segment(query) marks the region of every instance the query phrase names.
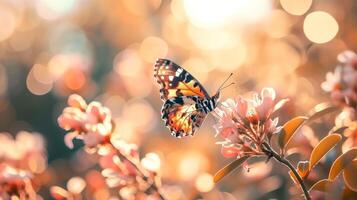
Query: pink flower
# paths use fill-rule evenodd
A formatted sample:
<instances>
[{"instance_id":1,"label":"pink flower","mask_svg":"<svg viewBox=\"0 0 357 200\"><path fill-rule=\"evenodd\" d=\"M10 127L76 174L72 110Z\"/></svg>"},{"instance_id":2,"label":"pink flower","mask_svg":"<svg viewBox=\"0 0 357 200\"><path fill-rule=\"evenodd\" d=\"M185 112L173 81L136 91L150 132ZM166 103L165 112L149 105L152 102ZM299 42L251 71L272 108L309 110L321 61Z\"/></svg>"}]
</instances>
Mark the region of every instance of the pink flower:
<instances>
[{"instance_id":1,"label":"pink flower","mask_svg":"<svg viewBox=\"0 0 357 200\"><path fill-rule=\"evenodd\" d=\"M103 143L108 142L113 129L112 124L111 112L108 108L104 107L98 102L91 102L88 106L81 96L74 94L69 97L68 102L69 107L66 107L61 115L59 116L58 121L60 127L66 130L74 130L65 136L65 143L69 148L73 148L72 140L75 138L82 139L87 147L92 148L98 145Z\"/></svg>"},{"instance_id":2,"label":"pink flower","mask_svg":"<svg viewBox=\"0 0 357 200\"><path fill-rule=\"evenodd\" d=\"M273 110L273 106L275 98L276 95L274 90L271 88L263 88L263 90L261 92L260 97L258 94L254 94L253 106L255 107L255 112L258 114L259 118L260 119L264 121L265 120L269 117Z\"/></svg>"},{"instance_id":3,"label":"pink flower","mask_svg":"<svg viewBox=\"0 0 357 200\"><path fill-rule=\"evenodd\" d=\"M119 137L112 137L111 139L111 143L121 154L126 155L127 155L133 158L137 158L139 157L138 153L138 149L137 145L129 143L126 142Z\"/></svg>"},{"instance_id":4,"label":"pink flower","mask_svg":"<svg viewBox=\"0 0 357 200\"><path fill-rule=\"evenodd\" d=\"M32 189L32 185L31 181L33 177L32 173L26 170L18 169L14 167L5 164L1 164L0 167L0 199L4 198L5 199L9 199L13 197L11 196L17 196L19 200L20 199L25 199L26 195L29 199L33 199L37 195L33 188Z\"/></svg>"},{"instance_id":5,"label":"pink flower","mask_svg":"<svg viewBox=\"0 0 357 200\"><path fill-rule=\"evenodd\" d=\"M20 131L16 136L15 140L8 134L4 133L0 133L0 147L1 145L0 154L0 162L7 165L12 166L16 168L28 171L32 173L40 173L44 171L47 165L47 159L46 154L45 143L43 138L40 134L36 133L31 133L24 131Z\"/></svg>"},{"instance_id":6,"label":"pink flower","mask_svg":"<svg viewBox=\"0 0 357 200\"><path fill-rule=\"evenodd\" d=\"M156 173L159 172L161 164L160 159L158 155L154 153L147 153L144 158L141 160L141 164L143 167L144 168L150 172Z\"/></svg>"},{"instance_id":7,"label":"pink flower","mask_svg":"<svg viewBox=\"0 0 357 200\"><path fill-rule=\"evenodd\" d=\"M347 127L356 120L356 110L350 107L345 107L340 114L336 116L335 121L336 128L337 127Z\"/></svg>"},{"instance_id":8,"label":"pink flower","mask_svg":"<svg viewBox=\"0 0 357 200\"><path fill-rule=\"evenodd\" d=\"M127 161L139 162L139 159L136 146L134 145L130 145L130 153L128 154L124 154L114 148L108 149L108 151L106 152L99 151L99 153L102 157L100 159L100 163L101 167L105 169L109 169L117 173L121 175L119 176L136 176L137 172L134 166L129 162Z\"/></svg>"},{"instance_id":9,"label":"pink flower","mask_svg":"<svg viewBox=\"0 0 357 200\"><path fill-rule=\"evenodd\" d=\"M341 74L342 68L338 67L337 67L334 72L328 72L326 75L326 81L321 84L322 89L326 91L327 92L331 92L340 88L341 80Z\"/></svg>"},{"instance_id":10,"label":"pink flower","mask_svg":"<svg viewBox=\"0 0 357 200\"><path fill-rule=\"evenodd\" d=\"M15 168L8 165L1 165L0 168L0 183L2 184L6 182L7 184L20 185L24 185L24 181L27 179L31 179L33 177L32 173L29 172L24 170L18 169Z\"/></svg>"},{"instance_id":11,"label":"pink flower","mask_svg":"<svg viewBox=\"0 0 357 200\"><path fill-rule=\"evenodd\" d=\"M33 181L36 174L41 173L46 169L47 161L44 138L39 134L35 133L31 133L24 131L20 131L15 138L6 133L0 133L0 198L10 199L10 196L16 196L20 199L34 199L37 195L35 191L32 187Z\"/></svg>"},{"instance_id":12,"label":"pink flower","mask_svg":"<svg viewBox=\"0 0 357 200\"><path fill-rule=\"evenodd\" d=\"M152 186L157 178L158 173L160 169L160 158L154 153L149 153L145 155L145 157L140 160L137 145L128 143L118 137L113 136L110 141L112 146L109 145L105 146L101 146L98 151L98 154L102 156L100 160L100 164L103 169L102 174L105 178L107 185L112 188L118 188L121 192L125 188L130 188L134 189L132 196L137 197L144 194L141 188L145 188L143 189L146 190ZM120 194L125 196L126 193L120 192Z\"/></svg>"},{"instance_id":13,"label":"pink flower","mask_svg":"<svg viewBox=\"0 0 357 200\"><path fill-rule=\"evenodd\" d=\"M335 68L334 72L328 72L326 75L326 81L321 84L322 89L330 93L332 99L337 105L353 107L357 106L357 54L351 51L346 51L338 54L338 61L341 63Z\"/></svg>"},{"instance_id":14,"label":"pink flower","mask_svg":"<svg viewBox=\"0 0 357 200\"><path fill-rule=\"evenodd\" d=\"M263 88L260 94L253 94L253 99L244 99L242 96L235 99L229 99L222 103L222 105L217 110L219 121L219 123L214 126L219 136L225 141L218 143L222 145L222 154L226 157L239 157L245 155L256 155L263 154L261 147L262 143L270 139L272 135L281 129L277 126L278 122L278 118L271 119L271 116L274 112L280 109L289 99L285 99L275 102L276 96L274 89L270 88Z\"/></svg>"},{"instance_id":15,"label":"pink flower","mask_svg":"<svg viewBox=\"0 0 357 200\"><path fill-rule=\"evenodd\" d=\"M217 133L220 133L220 136L225 139L226 137L227 139L230 135L234 135L237 131L234 121L233 121L231 116L229 116L224 112L222 113L221 114L220 123L215 125L214 126L215 130L216 128ZM221 111L216 111L219 112Z\"/></svg>"},{"instance_id":16,"label":"pink flower","mask_svg":"<svg viewBox=\"0 0 357 200\"><path fill-rule=\"evenodd\" d=\"M224 146L223 144L221 151L222 155L227 158L238 157L242 152L241 153L241 148L240 148L233 146Z\"/></svg>"},{"instance_id":17,"label":"pink flower","mask_svg":"<svg viewBox=\"0 0 357 200\"><path fill-rule=\"evenodd\" d=\"M50 188L50 192L52 197L57 200L66 199L81 199L81 193L82 193L86 186L86 181L79 177L72 177L67 183L67 190L61 187L57 186L53 186Z\"/></svg>"},{"instance_id":18,"label":"pink flower","mask_svg":"<svg viewBox=\"0 0 357 200\"><path fill-rule=\"evenodd\" d=\"M102 176L106 177L106 181L109 187L118 187L120 188L131 184L136 182L136 177L139 176L137 166L134 164L139 163L139 158L136 145L127 143L119 138L113 137L111 141L113 146L109 147L108 145L108 149L103 150L103 147L97 152L102 156L100 161L101 167L105 169L102 172Z\"/></svg>"},{"instance_id":19,"label":"pink flower","mask_svg":"<svg viewBox=\"0 0 357 200\"><path fill-rule=\"evenodd\" d=\"M346 65L353 67L357 67L357 54L355 52L348 50L345 51L339 54L337 58L339 62L340 62Z\"/></svg>"},{"instance_id":20,"label":"pink flower","mask_svg":"<svg viewBox=\"0 0 357 200\"><path fill-rule=\"evenodd\" d=\"M150 153L140 160L138 148L135 144L128 143L121 138L119 134L113 134L113 123L109 109L96 102L86 103L82 97L78 95L71 95L68 100L68 105L58 119L59 126L70 132L65 137L65 142L69 148L73 147L72 141L75 137L84 141L87 150L94 150L100 157L100 165L102 168L102 174L105 178L106 183L109 187L118 189L122 199L143 199L162 199L159 189L160 185L159 177L160 159L156 154ZM62 198L71 194L67 192L63 188L55 187L52 191L52 195L57 198Z\"/></svg>"}]
</instances>

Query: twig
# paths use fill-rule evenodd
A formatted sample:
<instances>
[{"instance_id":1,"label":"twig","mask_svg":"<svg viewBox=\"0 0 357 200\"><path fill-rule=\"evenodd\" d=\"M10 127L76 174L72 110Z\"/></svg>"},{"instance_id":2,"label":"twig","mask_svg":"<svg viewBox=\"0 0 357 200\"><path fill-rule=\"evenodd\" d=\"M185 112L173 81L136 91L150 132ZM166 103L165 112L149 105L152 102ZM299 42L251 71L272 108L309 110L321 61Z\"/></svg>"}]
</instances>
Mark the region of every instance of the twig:
<instances>
[{"instance_id":1,"label":"twig","mask_svg":"<svg viewBox=\"0 0 357 200\"><path fill-rule=\"evenodd\" d=\"M288 160L281 156L276 152L272 149L268 143L264 142L263 145L266 149L263 149L267 154L269 157L273 157L278 161L281 163L282 163L292 171L299 183L302 190L303 190L305 197L306 200L311 200L311 198L305 184L303 180L299 174L296 170Z\"/></svg>"},{"instance_id":2,"label":"twig","mask_svg":"<svg viewBox=\"0 0 357 200\"><path fill-rule=\"evenodd\" d=\"M147 181L150 177L147 176L145 172L143 172L143 169L139 166L137 162L134 161L125 155L123 154L118 150L117 149L118 156L122 159L128 161L136 170L144 179L150 186L149 185L148 191L151 190L155 192L158 196L160 200L165 200L164 196L161 193L154 180L152 183L148 183L148 181ZM114 149L116 149L113 144L111 144Z\"/></svg>"}]
</instances>

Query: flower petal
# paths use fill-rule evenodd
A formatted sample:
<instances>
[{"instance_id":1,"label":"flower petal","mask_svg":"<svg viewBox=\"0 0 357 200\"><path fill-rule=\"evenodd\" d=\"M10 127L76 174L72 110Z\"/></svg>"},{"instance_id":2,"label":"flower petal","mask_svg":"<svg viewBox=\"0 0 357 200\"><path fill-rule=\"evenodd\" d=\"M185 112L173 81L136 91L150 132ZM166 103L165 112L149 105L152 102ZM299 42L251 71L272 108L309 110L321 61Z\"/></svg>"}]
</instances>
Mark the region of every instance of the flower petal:
<instances>
[{"instance_id":1,"label":"flower petal","mask_svg":"<svg viewBox=\"0 0 357 200\"><path fill-rule=\"evenodd\" d=\"M154 153L149 153L145 155L145 156L141 161L142 166L146 169L151 172L158 172L160 170L160 166L161 164L160 159L158 155Z\"/></svg>"},{"instance_id":2,"label":"flower petal","mask_svg":"<svg viewBox=\"0 0 357 200\"><path fill-rule=\"evenodd\" d=\"M284 99L281 100L277 103L275 105L272 112L273 113L283 107L286 103L290 101L290 99L286 99L288 98Z\"/></svg>"},{"instance_id":3,"label":"flower petal","mask_svg":"<svg viewBox=\"0 0 357 200\"><path fill-rule=\"evenodd\" d=\"M230 146L228 147L222 146L221 152L224 157L228 158L237 157L239 156L241 152L240 148L234 146Z\"/></svg>"},{"instance_id":4,"label":"flower petal","mask_svg":"<svg viewBox=\"0 0 357 200\"><path fill-rule=\"evenodd\" d=\"M64 113L58 117L57 121L60 127L64 129L65 130L72 130L70 129L79 130L81 128L82 124L82 122L80 118L76 116L71 115L66 113Z\"/></svg>"},{"instance_id":5,"label":"flower petal","mask_svg":"<svg viewBox=\"0 0 357 200\"><path fill-rule=\"evenodd\" d=\"M87 105L85 101L80 95L76 94L71 94L73 95L70 95L67 102L69 106L81 109L82 110L86 110L84 109L88 106Z\"/></svg>"},{"instance_id":6,"label":"flower petal","mask_svg":"<svg viewBox=\"0 0 357 200\"><path fill-rule=\"evenodd\" d=\"M73 143L73 139L77 137L78 136L78 132L76 131L72 131L74 132L67 133L64 138L64 141L67 147L71 149L74 147Z\"/></svg>"},{"instance_id":7,"label":"flower petal","mask_svg":"<svg viewBox=\"0 0 357 200\"><path fill-rule=\"evenodd\" d=\"M339 62L344 63L346 63L353 59L356 59L357 56L353 51L347 50L339 54L337 58Z\"/></svg>"},{"instance_id":8,"label":"flower petal","mask_svg":"<svg viewBox=\"0 0 357 200\"><path fill-rule=\"evenodd\" d=\"M271 98L269 99L275 100L276 96L276 93L274 89L272 88L266 87L268 88L263 88L261 92L261 95L262 99L267 98Z\"/></svg>"},{"instance_id":9,"label":"flower petal","mask_svg":"<svg viewBox=\"0 0 357 200\"><path fill-rule=\"evenodd\" d=\"M240 97L238 97L236 101L236 107L235 111L240 117L244 117L247 116L248 108L248 103L244 98Z\"/></svg>"}]
</instances>

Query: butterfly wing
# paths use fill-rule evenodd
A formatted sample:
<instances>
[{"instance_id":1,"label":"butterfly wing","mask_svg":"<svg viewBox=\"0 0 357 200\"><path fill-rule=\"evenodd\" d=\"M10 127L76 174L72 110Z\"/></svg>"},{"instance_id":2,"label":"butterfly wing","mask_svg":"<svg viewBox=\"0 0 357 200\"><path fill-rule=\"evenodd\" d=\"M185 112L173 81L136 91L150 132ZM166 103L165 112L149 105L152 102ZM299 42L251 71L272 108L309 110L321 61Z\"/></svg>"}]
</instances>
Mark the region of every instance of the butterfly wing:
<instances>
[{"instance_id":1,"label":"butterfly wing","mask_svg":"<svg viewBox=\"0 0 357 200\"><path fill-rule=\"evenodd\" d=\"M162 118L165 122L166 126L170 129L172 135L179 138L185 136L193 136L196 130L200 127L204 120L207 114L202 111L201 109L197 109L195 98L198 97L193 97L189 96L189 97L182 96L180 97L175 97L170 99L165 102L162 108Z\"/></svg>"},{"instance_id":2,"label":"butterfly wing","mask_svg":"<svg viewBox=\"0 0 357 200\"><path fill-rule=\"evenodd\" d=\"M196 96L205 99L209 98L208 94L201 84L189 73L178 65L171 61L166 59L158 59L155 64L154 69L154 76L160 85L160 89L161 99L164 100L181 96Z\"/></svg>"}]
</instances>

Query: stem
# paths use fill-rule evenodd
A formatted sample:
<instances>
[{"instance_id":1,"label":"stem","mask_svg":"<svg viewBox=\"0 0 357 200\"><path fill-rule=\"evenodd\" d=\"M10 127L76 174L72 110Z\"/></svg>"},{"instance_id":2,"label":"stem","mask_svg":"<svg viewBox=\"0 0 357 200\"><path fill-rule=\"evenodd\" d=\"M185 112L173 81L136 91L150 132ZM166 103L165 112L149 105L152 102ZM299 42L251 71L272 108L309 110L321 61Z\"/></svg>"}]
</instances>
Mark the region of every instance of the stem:
<instances>
[{"instance_id":1,"label":"stem","mask_svg":"<svg viewBox=\"0 0 357 200\"><path fill-rule=\"evenodd\" d=\"M153 189L156 193L158 196L160 200L165 200L165 199L162 194L161 194L159 190L155 184L152 184L150 187L150 189Z\"/></svg>"},{"instance_id":2,"label":"stem","mask_svg":"<svg viewBox=\"0 0 357 200\"><path fill-rule=\"evenodd\" d=\"M117 152L120 158L129 162L136 170L139 174L147 180L151 178L147 176L146 175L144 171L143 173L143 169L139 166L137 162L135 162L131 159L127 157L127 156L123 154L118 150L117 151ZM160 200L165 200L165 199L161 193L154 180L153 181L152 183L148 183L148 181L145 181L150 185L148 189L154 191L158 196ZM111 144L113 146L114 150L116 148Z\"/></svg>"},{"instance_id":3,"label":"stem","mask_svg":"<svg viewBox=\"0 0 357 200\"><path fill-rule=\"evenodd\" d=\"M296 170L288 160L281 156L270 147L270 145L265 142L264 141L263 146L268 149L263 150L268 154L268 155L273 157L278 161L281 163L282 163L291 170L297 179L300 185L300 186L304 193L305 197L306 200L311 200L311 198L305 184L303 180L299 174Z\"/></svg>"}]
</instances>

